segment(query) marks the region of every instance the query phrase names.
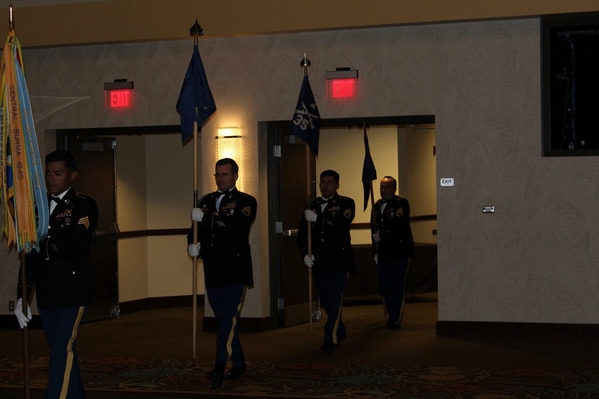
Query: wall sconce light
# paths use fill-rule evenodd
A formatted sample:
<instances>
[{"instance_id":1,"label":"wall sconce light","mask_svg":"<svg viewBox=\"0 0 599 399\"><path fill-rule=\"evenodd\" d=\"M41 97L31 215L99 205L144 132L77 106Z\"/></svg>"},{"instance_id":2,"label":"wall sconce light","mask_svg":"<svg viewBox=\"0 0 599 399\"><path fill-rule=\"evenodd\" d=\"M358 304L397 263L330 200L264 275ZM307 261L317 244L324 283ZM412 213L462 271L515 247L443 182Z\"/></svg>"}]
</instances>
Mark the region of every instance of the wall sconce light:
<instances>
[{"instance_id":1,"label":"wall sconce light","mask_svg":"<svg viewBox=\"0 0 599 399\"><path fill-rule=\"evenodd\" d=\"M235 160L242 171L243 171L243 162L242 137L239 133L239 127L228 127L222 128L218 127L218 134L215 138L215 156L217 160L224 158L231 158ZM241 177L236 184L237 188L241 191L243 191L243 183Z\"/></svg>"}]
</instances>

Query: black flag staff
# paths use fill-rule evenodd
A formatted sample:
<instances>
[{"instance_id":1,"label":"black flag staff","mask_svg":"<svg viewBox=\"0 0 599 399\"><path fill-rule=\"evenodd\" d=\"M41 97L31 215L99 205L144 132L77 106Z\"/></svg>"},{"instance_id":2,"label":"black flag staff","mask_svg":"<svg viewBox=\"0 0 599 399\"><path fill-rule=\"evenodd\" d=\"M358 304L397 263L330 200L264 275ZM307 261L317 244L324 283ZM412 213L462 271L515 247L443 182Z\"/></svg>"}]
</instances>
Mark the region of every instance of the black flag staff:
<instances>
[{"instance_id":1,"label":"black flag staff","mask_svg":"<svg viewBox=\"0 0 599 399\"><path fill-rule=\"evenodd\" d=\"M198 272L198 256L194 256L193 259L192 284L192 310L193 314L192 321L192 351L194 364L196 364L197 329L197 294ZM199 155L198 124L196 120L194 120L193 125L193 203L192 207L196 207L199 199L198 192L198 161ZM190 36L194 36L194 45L197 46L198 42L198 37L204 33L196 18L194 25L190 29ZM193 220L193 243L198 244L197 222ZM196 106L196 112L198 111Z\"/></svg>"},{"instance_id":2,"label":"black flag staff","mask_svg":"<svg viewBox=\"0 0 599 399\"><path fill-rule=\"evenodd\" d=\"M376 215L374 193L373 184L373 180L376 179L376 171L370 153L367 136L367 132L368 126L364 118L362 128L364 133L365 147L365 164L363 168L363 179L367 175L369 187L371 208L370 218L372 234L376 233ZM388 315L387 314L384 297L381 296L383 317L386 321ZM379 242L375 240L375 253L378 258L379 248Z\"/></svg>"},{"instance_id":3,"label":"black flag staff","mask_svg":"<svg viewBox=\"0 0 599 399\"><path fill-rule=\"evenodd\" d=\"M306 209L310 209L311 199L310 191L311 193L310 164L310 146L306 145L305 149L306 161ZM313 300L312 277L312 267L308 268L308 288L309 324L310 332L313 332L313 308L312 304ZM307 244L308 256L312 257L312 235L310 223L308 221L307 236ZM299 65L303 67L305 77L308 77L308 68L311 64L307 57L305 52L303 58Z\"/></svg>"}]
</instances>

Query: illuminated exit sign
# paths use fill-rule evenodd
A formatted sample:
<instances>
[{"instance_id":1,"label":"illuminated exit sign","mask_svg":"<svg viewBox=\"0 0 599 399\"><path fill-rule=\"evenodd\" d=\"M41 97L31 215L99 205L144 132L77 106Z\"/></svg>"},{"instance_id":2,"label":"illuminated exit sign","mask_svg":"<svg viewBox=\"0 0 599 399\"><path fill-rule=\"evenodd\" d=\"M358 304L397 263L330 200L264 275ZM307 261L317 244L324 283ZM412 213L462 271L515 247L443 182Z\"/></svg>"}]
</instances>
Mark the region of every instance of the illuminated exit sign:
<instances>
[{"instance_id":1,"label":"illuminated exit sign","mask_svg":"<svg viewBox=\"0 0 599 399\"><path fill-rule=\"evenodd\" d=\"M327 97L333 99L338 99L355 98L357 94L357 79L332 79L327 82Z\"/></svg>"},{"instance_id":2,"label":"illuminated exit sign","mask_svg":"<svg viewBox=\"0 0 599 399\"><path fill-rule=\"evenodd\" d=\"M132 104L132 100L133 90L111 90L105 92L105 102L106 108L113 109L123 109L130 108Z\"/></svg>"},{"instance_id":3,"label":"illuminated exit sign","mask_svg":"<svg viewBox=\"0 0 599 399\"><path fill-rule=\"evenodd\" d=\"M130 82L124 79L109 82L104 84L105 98L105 108L115 110L122 110L131 108L133 104L133 82Z\"/></svg>"},{"instance_id":4,"label":"illuminated exit sign","mask_svg":"<svg viewBox=\"0 0 599 399\"><path fill-rule=\"evenodd\" d=\"M337 71L326 71L326 83L327 99L337 99L341 100L346 99L353 99L358 97L358 70L350 70L350 68L337 68Z\"/></svg>"}]
</instances>

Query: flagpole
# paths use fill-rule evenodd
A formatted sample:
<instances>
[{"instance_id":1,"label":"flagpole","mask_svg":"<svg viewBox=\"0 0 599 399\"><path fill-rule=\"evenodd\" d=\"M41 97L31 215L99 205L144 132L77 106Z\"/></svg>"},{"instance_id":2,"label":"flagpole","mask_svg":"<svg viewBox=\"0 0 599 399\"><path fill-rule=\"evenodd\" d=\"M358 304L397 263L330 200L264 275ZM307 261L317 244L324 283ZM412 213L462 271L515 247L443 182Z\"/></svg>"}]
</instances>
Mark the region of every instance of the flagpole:
<instances>
[{"instance_id":1,"label":"flagpole","mask_svg":"<svg viewBox=\"0 0 599 399\"><path fill-rule=\"evenodd\" d=\"M306 184L306 201L307 205L306 209L310 209L311 196L310 193L311 188L310 179L310 148L306 144L306 171L307 175ZM310 333L313 329L312 319L313 315L312 304L313 291L312 293L312 267L308 267L308 276L309 316L309 323ZM307 244L308 256L312 258L312 240L311 242L312 235L311 231L312 229L311 222L307 221L308 226L307 231Z\"/></svg>"},{"instance_id":2,"label":"flagpole","mask_svg":"<svg viewBox=\"0 0 599 399\"><path fill-rule=\"evenodd\" d=\"M30 398L30 386L29 367L28 336L28 328L26 324L22 329L23 333L23 353L25 394L26 399ZM20 256L20 261L21 279L22 285L21 289L22 307L22 311L24 315L28 315L28 302L27 289L26 274L25 270L26 266L25 258L25 254L22 250L19 254Z\"/></svg>"},{"instance_id":3,"label":"flagpole","mask_svg":"<svg viewBox=\"0 0 599 399\"><path fill-rule=\"evenodd\" d=\"M198 206L198 180L199 136L202 126L216 111L216 105L208 84L198 47L198 37L204 33L196 18L194 25L190 29L190 36L194 36L194 43L192 57L190 61L176 105L176 109L181 119L181 129L183 146L189 141L193 143L193 208ZM192 283L192 306L193 310L192 331L193 336L192 343L192 353L195 364L196 354L197 308L197 272L199 255L193 258ZM193 244L197 246L198 242L198 224L194 221L192 225L192 236Z\"/></svg>"},{"instance_id":4,"label":"flagpole","mask_svg":"<svg viewBox=\"0 0 599 399\"><path fill-rule=\"evenodd\" d=\"M309 209L311 201L311 193L310 154L310 148L307 144L305 148L306 160L306 209ZM308 267L308 294L309 298L308 302L309 308L309 328L311 333L313 330L313 324L312 319L313 315L312 304L313 293L312 284L312 268ZM312 229L311 222L307 221L307 244L308 256L312 258ZM301 64L304 70L304 76L308 76L308 67L310 63L305 53Z\"/></svg>"},{"instance_id":5,"label":"flagpole","mask_svg":"<svg viewBox=\"0 0 599 399\"><path fill-rule=\"evenodd\" d=\"M371 223L373 223L376 227L375 211L375 207L373 184L371 180L370 182L371 212ZM386 321L387 318L387 314L384 297L381 294L382 306L383 316ZM379 245L378 241L376 242L375 243L375 252L378 258L379 249Z\"/></svg>"},{"instance_id":6,"label":"flagpole","mask_svg":"<svg viewBox=\"0 0 599 399\"><path fill-rule=\"evenodd\" d=\"M195 366L196 360L196 351L197 329L197 291L198 269L198 256L193 256L192 277L192 310L193 314L192 321L192 355ZM194 120L193 125L193 208L197 207L198 197L198 175L197 171L198 167L198 140L197 136L198 126ZM198 242L197 222L193 220L193 240L195 246Z\"/></svg>"},{"instance_id":7,"label":"flagpole","mask_svg":"<svg viewBox=\"0 0 599 399\"><path fill-rule=\"evenodd\" d=\"M29 364L28 339L28 328L26 324L22 329L23 334L23 357L25 398L30 399L30 387ZM24 249L19 253L20 265L20 269L22 285L21 295L22 299L22 311L24 315L28 315L28 299L27 295L26 268L25 254ZM14 31L13 11L12 2L9 2L9 31Z\"/></svg>"},{"instance_id":8,"label":"flagpole","mask_svg":"<svg viewBox=\"0 0 599 399\"><path fill-rule=\"evenodd\" d=\"M306 209L310 209L311 179L311 158L310 151L311 149L316 157L318 154L318 146L320 123L320 116L309 81L307 68L311 65L307 57L305 52L300 63L304 70L304 76L299 98L297 103L292 122L292 133L302 139L306 145ZM308 287L309 323L310 331L312 331L312 322L313 316L312 303L312 268L308 266ZM307 256L312 257L312 223L306 220Z\"/></svg>"},{"instance_id":9,"label":"flagpole","mask_svg":"<svg viewBox=\"0 0 599 399\"><path fill-rule=\"evenodd\" d=\"M192 310L193 314L192 321L192 355L195 366L197 362L196 356L197 336L197 294L198 272L198 256L194 256L193 259L192 282L193 285L192 290ZM194 119L193 126L193 208L197 207L199 198L198 193L198 164L199 152L198 148L199 144L198 135L198 123ZM197 19L190 30L190 35L194 36L194 45L197 45L199 35L203 33ZM193 220L193 240L195 246L198 242L197 222ZM195 107L196 117L198 114L198 106Z\"/></svg>"},{"instance_id":10,"label":"flagpole","mask_svg":"<svg viewBox=\"0 0 599 399\"><path fill-rule=\"evenodd\" d=\"M367 142L367 128L366 121L364 118L363 123L363 131L365 143L365 165L363 171L363 181L365 178L365 173L367 161L367 157L370 158L371 165L374 172L371 176L368 176L370 196L371 206L371 226L376 227L376 222L375 205L373 183L373 179L376 179L376 171L370 155L369 145L368 147ZM383 316L386 321L387 318L387 314L384 297L381 294ZM379 247L379 242L375 240L374 244L375 250L375 255L378 259ZM367 201L367 197L365 196L364 210L366 210ZM371 232L376 232L375 228L371 228Z\"/></svg>"}]
</instances>

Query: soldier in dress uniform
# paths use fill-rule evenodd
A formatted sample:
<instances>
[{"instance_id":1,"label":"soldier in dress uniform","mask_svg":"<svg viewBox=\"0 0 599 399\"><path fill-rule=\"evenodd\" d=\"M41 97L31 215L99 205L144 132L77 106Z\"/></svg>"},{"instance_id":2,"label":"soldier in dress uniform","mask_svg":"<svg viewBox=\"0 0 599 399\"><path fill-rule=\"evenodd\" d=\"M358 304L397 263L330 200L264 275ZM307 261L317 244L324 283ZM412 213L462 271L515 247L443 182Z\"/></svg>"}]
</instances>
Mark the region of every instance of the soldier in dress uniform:
<instances>
[{"instance_id":1,"label":"soldier in dress uniform","mask_svg":"<svg viewBox=\"0 0 599 399\"><path fill-rule=\"evenodd\" d=\"M339 182L339 174L332 170L325 170L320 174L319 188L322 196L313 200L301 219L298 231L298 246L306 267L312 267L316 288L320 298L320 304L327 314L327 320L324 327L324 342L320 350L329 353L334 353L336 347L346 336L346 328L342 319L342 313L343 295L349 275L355 273L355 263L350 234L350 227L355 215L355 204L353 199L338 194ZM312 254L308 254L308 228L311 228Z\"/></svg>"},{"instance_id":2,"label":"soldier in dress uniform","mask_svg":"<svg viewBox=\"0 0 599 399\"><path fill-rule=\"evenodd\" d=\"M218 190L201 198L191 213L192 220L197 222L198 236L198 244L193 243L193 230L188 234L188 254L193 257L198 256L202 257L207 297L217 322L217 349L214 369L206 375L213 387L221 387L225 378L236 378L248 371L238 334L239 318L247 288L254 285L249 235L250 229L256 216L257 200L251 195L238 191L235 185L238 178L238 165L233 159L225 158L217 161L214 175ZM230 359L232 364L231 368L225 375L225 369Z\"/></svg>"},{"instance_id":3,"label":"soldier in dress uniform","mask_svg":"<svg viewBox=\"0 0 599 399\"><path fill-rule=\"evenodd\" d=\"M77 356L75 351L78 328L85 309L93 300L92 268L90 262L90 245L92 236L98 221L98 211L96 203L91 197L77 192L72 188L72 183L77 176L77 165L74 157L70 152L59 150L46 155L46 188L49 193L48 199L50 206L49 233L40 245L40 249L31 251L26 257L26 271L27 301L35 284L37 303L44 333L50 348L48 389L46 398L51 399L65 398L79 399L85 397ZM29 307L26 315L22 310L22 282L19 278L18 299L15 313L22 329L32 318Z\"/></svg>"},{"instance_id":4,"label":"soldier in dress uniform","mask_svg":"<svg viewBox=\"0 0 599 399\"><path fill-rule=\"evenodd\" d=\"M415 247L410 225L410 208L407 200L395 194L397 187L397 180L390 176L385 176L380 183L380 191L381 199L377 201L374 207L374 217L372 223L374 256L376 265L380 292L383 297L388 317L387 326L392 329L399 329L404 310L405 298L405 285L409 262L409 258L415 256Z\"/></svg>"}]
</instances>

